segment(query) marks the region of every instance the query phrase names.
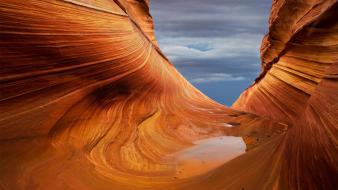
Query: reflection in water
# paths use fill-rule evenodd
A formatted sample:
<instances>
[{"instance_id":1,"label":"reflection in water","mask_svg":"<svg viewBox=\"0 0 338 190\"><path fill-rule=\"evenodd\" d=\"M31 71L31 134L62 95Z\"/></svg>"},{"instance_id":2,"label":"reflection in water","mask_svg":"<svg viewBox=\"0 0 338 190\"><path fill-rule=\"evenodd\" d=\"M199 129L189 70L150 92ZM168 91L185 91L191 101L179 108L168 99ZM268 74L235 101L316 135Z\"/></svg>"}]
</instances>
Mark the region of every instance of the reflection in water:
<instances>
[{"instance_id":1,"label":"reflection in water","mask_svg":"<svg viewBox=\"0 0 338 190\"><path fill-rule=\"evenodd\" d=\"M230 127L228 128L235 127L233 125L226 123L224 123L223 126L226 127Z\"/></svg>"},{"instance_id":2,"label":"reflection in water","mask_svg":"<svg viewBox=\"0 0 338 190\"><path fill-rule=\"evenodd\" d=\"M181 151L176 154L176 176L179 178L184 178L193 176L201 174L211 170L236 157L244 153L246 149L246 145L241 137L225 136L216 137L197 141L194 142L194 146Z\"/></svg>"}]
</instances>

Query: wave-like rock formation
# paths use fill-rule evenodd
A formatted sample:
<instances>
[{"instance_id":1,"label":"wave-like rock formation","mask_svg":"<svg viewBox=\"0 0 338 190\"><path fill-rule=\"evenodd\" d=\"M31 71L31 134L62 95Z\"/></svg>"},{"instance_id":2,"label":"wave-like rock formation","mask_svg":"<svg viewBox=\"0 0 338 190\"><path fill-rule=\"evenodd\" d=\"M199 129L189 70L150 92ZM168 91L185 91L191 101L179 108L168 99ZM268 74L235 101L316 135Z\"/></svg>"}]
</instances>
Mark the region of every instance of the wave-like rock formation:
<instances>
[{"instance_id":1,"label":"wave-like rock formation","mask_svg":"<svg viewBox=\"0 0 338 190\"><path fill-rule=\"evenodd\" d=\"M265 116L288 123L291 127L283 140L283 152L285 159L282 170L286 189L293 187L300 189L337 189L338 165L338 66L338 6L337 1L274 1L270 19L270 30L263 40L261 48L262 66L262 72L253 85L244 92L234 104L233 108ZM318 184L313 187L314 182Z\"/></svg>"},{"instance_id":2,"label":"wave-like rock formation","mask_svg":"<svg viewBox=\"0 0 338 190\"><path fill-rule=\"evenodd\" d=\"M338 116L337 45L337 1L304 1L279 0L274 2L270 22L270 31L262 45L263 70L254 85L244 92L231 109L224 107L205 96L181 76L160 50L153 32L153 22L149 10L149 0L103 0L99 1L81 0L2 0L0 4L0 122L0 189L65 189L69 190L124 189L262 189L337 189L337 120Z\"/></svg>"}]
</instances>

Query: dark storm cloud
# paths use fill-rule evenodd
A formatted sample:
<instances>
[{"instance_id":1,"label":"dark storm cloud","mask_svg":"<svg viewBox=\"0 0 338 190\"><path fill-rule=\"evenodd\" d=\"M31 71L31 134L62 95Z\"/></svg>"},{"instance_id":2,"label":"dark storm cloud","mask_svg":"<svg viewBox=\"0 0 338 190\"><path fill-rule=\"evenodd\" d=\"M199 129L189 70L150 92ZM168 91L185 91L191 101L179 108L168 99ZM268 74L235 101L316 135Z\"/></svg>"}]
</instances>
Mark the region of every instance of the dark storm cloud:
<instances>
[{"instance_id":1,"label":"dark storm cloud","mask_svg":"<svg viewBox=\"0 0 338 190\"><path fill-rule=\"evenodd\" d=\"M268 14L270 10L271 0L151 0L151 12L154 18L155 24L155 33L159 42L160 46L164 52L177 67L179 71L183 74L193 83L211 82L224 81L253 80L259 71L259 47L263 36L267 30Z\"/></svg>"},{"instance_id":2,"label":"dark storm cloud","mask_svg":"<svg viewBox=\"0 0 338 190\"><path fill-rule=\"evenodd\" d=\"M267 17L270 7L270 2L266 0L191 0L152 0L152 13L155 17L155 28L160 34L174 36L182 36L180 37L189 36L198 37L227 36L239 32L249 32L264 33L268 27L262 27L262 25L266 26Z\"/></svg>"}]
</instances>

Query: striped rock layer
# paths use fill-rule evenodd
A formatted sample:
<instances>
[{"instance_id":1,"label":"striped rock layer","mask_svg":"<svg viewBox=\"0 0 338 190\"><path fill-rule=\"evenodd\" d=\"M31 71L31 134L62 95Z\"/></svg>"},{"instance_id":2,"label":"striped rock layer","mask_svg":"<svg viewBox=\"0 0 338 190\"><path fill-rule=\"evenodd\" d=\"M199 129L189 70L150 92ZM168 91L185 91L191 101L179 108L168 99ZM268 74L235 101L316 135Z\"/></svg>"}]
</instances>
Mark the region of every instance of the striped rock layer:
<instances>
[{"instance_id":1,"label":"striped rock layer","mask_svg":"<svg viewBox=\"0 0 338 190\"><path fill-rule=\"evenodd\" d=\"M74 190L115 189L119 190L150 189L264 189L335 189L337 185L337 135L338 101L337 26L337 1L275 1L271 12L270 31L262 45L262 73L253 85L244 92L231 109L218 104L200 92L180 74L160 50L154 35L152 18L149 12L149 0L2 0L0 7L0 189L58 189ZM208 164L197 164L183 175L178 169L179 153L197 145L195 141L223 136L233 136L242 139L246 147L245 153L214 168L209 168ZM189 158L187 163L194 163L196 158Z\"/></svg>"},{"instance_id":2,"label":"striped rock layer","mask_svg":"<svg viewBox=\"0 0 338 190\"><path fill-rule=\"evenodd\" d=\"M283 141L283 149L284 159L281 177L284 189L336 189L338 176L338 65L338 2L329 0L323 1L314 0L308 1L281 1L275 0L273 5L269 22L270 23L269 32L264 38L261 46L262 72L254 84L245 91L233 105L234 109L246 111L287 123L291 126Z\"/></svg>"}]
</instances>

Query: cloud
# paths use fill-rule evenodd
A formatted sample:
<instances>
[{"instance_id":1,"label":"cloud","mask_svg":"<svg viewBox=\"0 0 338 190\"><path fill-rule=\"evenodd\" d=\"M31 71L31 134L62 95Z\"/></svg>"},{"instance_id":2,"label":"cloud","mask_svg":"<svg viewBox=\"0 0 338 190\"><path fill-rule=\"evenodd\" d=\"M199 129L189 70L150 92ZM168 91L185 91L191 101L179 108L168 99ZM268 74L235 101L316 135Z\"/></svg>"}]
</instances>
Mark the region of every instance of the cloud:
<instances>
[{"instance_id":1,"label":"cloud","mask_svg":"<svg viewBox=\"0 0 338 190\"><path fill-rule=\"evenodd\" d=\"M209 37L220 37L232 35L241 32L245 32L266 33L267 27L267 17L271 4L271 0L207 0L169 0L155 0L151 1L151 12L154 16L155 24L155 29L160 35L171 36Z\"/></svg>"},{"instance_id":2,"label":"cloud","mask_svg":"<svg viewBox=\"0 0 338 190\"><path fill-rule=\"evenodd\" d=\"M259 72L260 68L259 48L262 39L268 28L268 17L271 5L271 0L151 0L151 14L153 15L155 26L155 34L162 50L177 68L186 78L197 86L206 90L205 93L211 95L214 99L220 92L219 85L230 85L229 88L233 89L237 89L236 93L240 93L247 83L247 87L253 81ZM233 103L225 101L224 98L220 99L230 105ZM239 88L235 85L240 83L243 88ZM233 95L234 100L237 95Z\"/></svg>"},{"instance_id":3,"label":"cloud","mask_svg":"<svg viewBox=\"0 0 338 190\"><path fill-rule=\"evenodd\" d=\"M207 75L206 75L202 77L192 79L191 82L194 83L207 83L223 81L234 81L245 80L245 77L239 76L233 76L232 74L220 73L212 73Z\"/></svg>"},{"instance_id":4,"label":"cloud","mask_svg":"<svg viewBox=\"0 0 338 190\"><path fill-rule=\"evenodd\" d=\"M243 33L227 37L202 38L194 37L168 37L159 39L160 46L165 53L174 63L178 61L190 59L214 59L227 58L246 57L259 58L259 43L256 43L261 40L262 36L257 34L249 34Z\"/></svg>"}]
</instances>

